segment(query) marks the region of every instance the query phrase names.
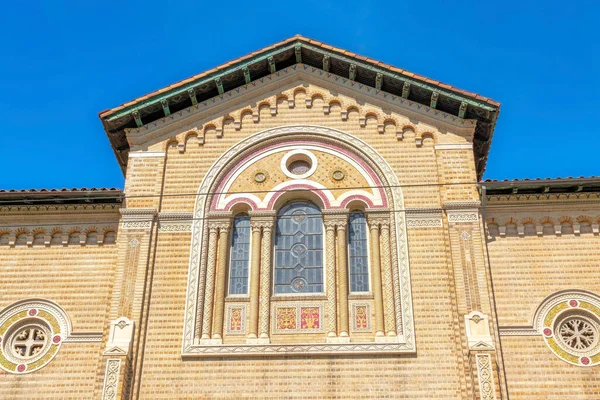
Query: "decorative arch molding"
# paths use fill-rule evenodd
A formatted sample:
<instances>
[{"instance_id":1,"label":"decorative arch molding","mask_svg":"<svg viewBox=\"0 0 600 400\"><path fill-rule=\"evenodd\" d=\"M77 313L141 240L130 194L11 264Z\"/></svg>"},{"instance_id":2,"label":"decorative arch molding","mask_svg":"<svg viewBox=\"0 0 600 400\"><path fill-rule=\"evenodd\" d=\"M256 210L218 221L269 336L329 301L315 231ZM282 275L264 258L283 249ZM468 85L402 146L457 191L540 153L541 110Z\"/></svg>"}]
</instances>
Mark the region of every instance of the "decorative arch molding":
<instances>
[{"instance_id":1,"label":"decorative arch molding","mask_svg":"<svg viewBox=\"0 0 600 400\"><path fill-rule=\"evenodd\" d=\"M205 175L197 192L193 216L192 235L185 310L182 352L183 356L192 356L202 354L213 355L232 354L282 354L298 352L335 353L343 353L347 351L384 352L391 353L412 352L416 350L414 331L408 250L405 218L403 213L404 207L403 193L394 171L377 151L363 141L342 131L322 126L308 125L289 125L265 130L257 133L237 143L219 157ZM321 345L295 345L291 346L271 345L256 346L252 345L219 346L199 345L196 336L197 312L204 306L202 296L197 295L206 273L202 255L208 231L205 217L212 212L211 207L215 197L206 193L219 193L218 187L231 171L231 166L236 165L259 147L263 148L268 145L297 140L316 140L334 145L358 156L374 173L381 184L382 192L389 202L382 210L386 210L390 217L391 236L396 239L392 248L394 297L398 332L398 341L393 343L379 343L340 345L325 344ZM239 199L252 207L252 199ZM349 196L344 203L349 204L355 197ZM223 206L232 206L226 202ZM395 211L389 212L388 207Z\"/></svg>"}]
</instances>

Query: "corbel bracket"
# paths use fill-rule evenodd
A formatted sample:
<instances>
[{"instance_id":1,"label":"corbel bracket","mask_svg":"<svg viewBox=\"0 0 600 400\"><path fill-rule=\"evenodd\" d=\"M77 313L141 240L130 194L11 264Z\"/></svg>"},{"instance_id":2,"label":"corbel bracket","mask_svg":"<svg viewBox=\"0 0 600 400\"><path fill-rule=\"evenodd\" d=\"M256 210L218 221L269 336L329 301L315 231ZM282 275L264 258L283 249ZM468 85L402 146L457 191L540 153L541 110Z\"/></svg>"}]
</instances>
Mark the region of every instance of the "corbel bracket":
<instances>
[{"instance_id":1,"label":"corbel bracket","mask_svg":"<svg viewBox=\"0 0 600 400\"><path fill-rule=\"evenodd\" d=\"M353 81L356 79L356 68L357 70L356 64L350 64L349 71L349 79Z\"/></svg>"},{"instance_id":2,"label":"corbel bracket","mask_svg":"<svg viewBox=\"0 0 600 400\"><path fill-rule=\"evenodd\" d=\"M381 90L382 87L383 75L382 73L377 73L375 82L375 86L377 90Z\"/></svg>"},{"instance_id":3,"label":"corbel bracket","mask_svg":"<svg viewBox=\"0 0 600 400\"><path fill-rule=\"evenodd\" d=\"M224 93L224 88L221 80L218 76L214 81L220 95Z\"/></svg>"},{"instance_id":4,"label":"corbel bracket","mask_svg":"<svg viewBox=\"0 0 600 400\"><path fill-rule=\"evenodd\" d=\"M404 82L402 90L402 97L406 99L409 97L410 91L410 86L411 86L409 82Z\"/></svg>"}]
</instances>

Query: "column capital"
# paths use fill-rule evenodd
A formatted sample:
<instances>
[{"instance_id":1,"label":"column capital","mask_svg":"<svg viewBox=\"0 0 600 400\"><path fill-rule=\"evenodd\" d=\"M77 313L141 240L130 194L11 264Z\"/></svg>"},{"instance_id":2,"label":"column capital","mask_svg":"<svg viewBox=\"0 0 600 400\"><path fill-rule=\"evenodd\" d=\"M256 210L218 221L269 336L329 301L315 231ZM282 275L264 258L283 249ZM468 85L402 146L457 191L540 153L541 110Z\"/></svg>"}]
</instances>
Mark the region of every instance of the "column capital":
<instances>
[{"instance_id":1,"label":"column capital","mask_svg":"<svg viewBox=\"0 0 600 400\"><path fill-rule=\"evenodd\" d=\"M208 220L208 226L211 231L216 229L223 230L228 230L232 223L232 218L233 216L231 212L211 212L207 214Z\"/></svg>"},{"instance_id":2,"label":"column capital","mask_svg":"<svg viewBox=\"0 0 600 400\"><path fill-rule=\"evenodd\" d=\"M389 227L390 221L390 215L389 210L380 210L369 212L367 214L367 222L370 229L377 229L380 225L383 227Z\"/></svg>"},{"instance_id":3,"label":"column capital","mask_svg":"<svg viewBox=\"0 0 600 400\"><path fill-rule=\"evenodd\" d=\"M273 211L250 211L249 213L251 226L253 230L264 228L262 229L270 229L274 226L276 217L276 213Z\"/></svg>"},{"instance_id":4,"label":"column capital","mask_svg":"<svg viewBox=\"0 0 600 400\"><path fill-rule=\"evenodd\" d=\"M326 228L332 227L334 228L336 227L345 229L348 222L348 218L349 214L347 210L335 210L335 212L330 211L323 213L324 221Z\"/></svg>"}]
</instances>

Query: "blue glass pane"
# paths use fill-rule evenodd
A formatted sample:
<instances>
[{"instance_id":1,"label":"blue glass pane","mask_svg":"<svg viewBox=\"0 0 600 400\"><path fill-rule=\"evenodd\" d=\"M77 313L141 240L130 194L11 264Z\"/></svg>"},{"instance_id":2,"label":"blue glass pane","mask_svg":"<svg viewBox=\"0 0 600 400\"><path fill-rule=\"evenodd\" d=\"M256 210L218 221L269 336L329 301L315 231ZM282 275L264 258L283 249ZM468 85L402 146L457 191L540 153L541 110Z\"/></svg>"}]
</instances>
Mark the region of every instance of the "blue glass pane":
<instances>
[{"instance_id":1,"label":"blue glass pane","mask_svg":"<svg viewBox=\"0 0 600 400\"><path fill-rule=\"evenodd\" d=\"M367 232L367 225L364 213L360 212L354 212L350 214L348 239L349 243L349 260L350 288L351 292L369 292L369 286Z\"/></svg>"},{"instance_id":2,"label":"blue glass pane","mask_svg":"<svg viewBox=\"0 0 600 400\"><path fill-rule=\"evenodd\" d=\"M278 214L275 244L274 293L323 293L323 250L322 217L320 209L310 202L294 202L283 207Z\"/></svg>"},{"instance_id":3,"label":"blue glass pane","mask_svg":"<svg viewBox=\"0 0 600 400\"><path fill-rule=\"evenodd\" d=\"M229 277L229 294L248 294L248 286L250 250L250 238L251 234L250 225L250 217L244 214L241 214L234 218L232 237L230 266Z\"/></svg>"}]
</instances>

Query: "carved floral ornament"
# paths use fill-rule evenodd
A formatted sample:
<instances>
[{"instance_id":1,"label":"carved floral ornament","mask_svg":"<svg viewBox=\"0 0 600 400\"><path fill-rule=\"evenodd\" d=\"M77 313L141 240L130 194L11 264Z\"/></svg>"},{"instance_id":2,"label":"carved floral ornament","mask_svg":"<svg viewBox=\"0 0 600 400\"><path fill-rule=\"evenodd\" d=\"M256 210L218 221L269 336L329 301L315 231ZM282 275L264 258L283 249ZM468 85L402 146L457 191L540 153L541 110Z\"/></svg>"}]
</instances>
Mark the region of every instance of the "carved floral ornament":
<instances>
[{"instance_id":1,"label":"carved floral ornament","mask_svg":"<svg viewBox=\"0 0 600 400\"><path fill-rule=\"evenodd\" d=\"M216 193L216 196L197 196L193 217L192 238L184 328L183 355L214 354L275 354L301 352L330 353L349 351L384 352L414 352L415 347L406 235L406 224L402 213L390 213L389 208L404 210L402 191L394 172L375 150L357 138L341 131L319 126L304 125L279 127L260 132L245 139L233 146L216 161L206 174L197 193ZM288 193L295 190L314 197L325 215L338 209L347 212L347 205L353 202L362 202L366 210L379 209L388 216L382 224L394 239L392 247L394 300L398 336L386 343L368 343L296 345L270 345L268 341L255 344L226 345L198 342L198 316L204 308L204 297L198 295L197 287L203 288L205 280L214 278L206 274L206 258L213 260L212 250L202 256L209 239L208 229L212 224L206 222L204 216L227 212L241 202L250 209L249 214L271 212L292 198L277 198L282 193ZM252 168L253 163L269 151L289 155L288 161L278 165L278 173L285 174L280 168L286 168L290 175L282 185L270 187L269 179L273 179L276 171L272 168L264 181L262 176L258 178L267 185L262 193L254 198L244 193L228 194L228 185L246 169L253 172L246 181L255 182L256 174L260 169ZM344 189L330 194L325 186L319 187L314 180L318 173L313 171L316 164L324 169L327 182L332 182L332 173L337 169L323 165L320 159L315 160L306 151L315 155L321 152L341 157L351 168L335 175L344 184L351 174L358 174L370 183L371 188L363 190ZM326 322L316 322L314 309L300 310L295 314L298 321L305 317L307 326L322 328ZM291 157L298 153L301 163L293 164L296 160ZM293 153L301 148L303 152Z\"/></svg>"},{"instance_id":2,"label":"carved floral ornament","mask_svg":"<svg viewBox=\"0 0 600 400\"><path fill-rule=\"evenodd\" d=\"M0 368L10 373L21 374L33 372L47 365L56 355L63 342L70 334L71 326L67 316L61 308L55 304L44 300L29 300L31 301L20 302L6 308L0 314Z\"/></svg>"}]
</instances>

